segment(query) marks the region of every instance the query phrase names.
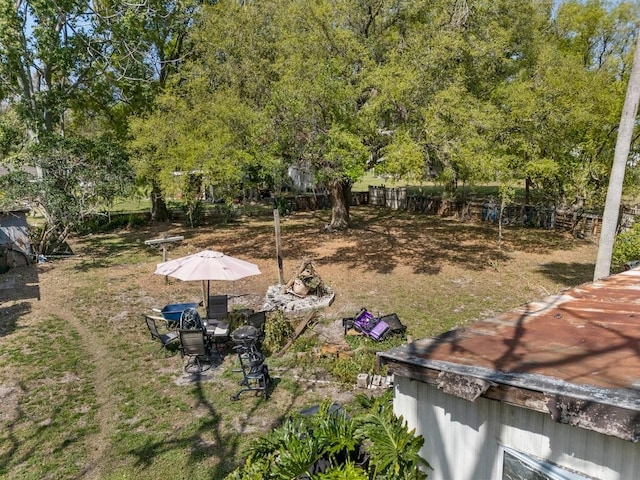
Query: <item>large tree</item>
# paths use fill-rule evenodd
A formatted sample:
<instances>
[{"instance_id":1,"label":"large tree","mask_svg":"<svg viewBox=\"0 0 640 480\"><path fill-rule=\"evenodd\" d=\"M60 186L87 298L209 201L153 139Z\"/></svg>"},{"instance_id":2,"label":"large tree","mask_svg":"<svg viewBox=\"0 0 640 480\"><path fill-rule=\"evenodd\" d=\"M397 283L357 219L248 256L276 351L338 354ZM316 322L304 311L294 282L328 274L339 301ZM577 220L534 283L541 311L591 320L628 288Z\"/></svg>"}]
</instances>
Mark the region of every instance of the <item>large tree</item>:
<instances>
[{"instance_id":1,"label":"large tree","mask_svg":"<svg viewBox=\"0 0 640 480\"><path fill-rule=\"evenodd\" d=\"M165 90L171 77L177 72L191 53L187 35L197 19L201 0L150 0L136 1L102 0L95 4L97 29L109 38L108 75L102 76L102 88L94 88L88 95L97 103L96 109L109 112L109 120L120 125L119 133L122 138L128 135L129 117L149 114L155 107L155 98ZM151 204L151 216L154 221L165 221L169 218L161 179L159 175L161 159L149 151L137 150L131 161L137 175L138 183L148 187Z\"/></svg>"},{"instance_id":2,"label":"large tree","mask_svg":"<svg viewBox=\"0 0 640 480\"><path fill-rule=\"evenodd\" d=\"M262 138L269 133L260 113L246 107L241 100L234 97L234 92L220 90L211 92L203 81L195 81L179 88L169 89L158 98L156 110L150 114L136 119L131 124L132 139L129 145L132 154L140 158L153 158L154 176L164 191L177 195L189 191L189 183L196 178L202 178L207 185L214 188L216 195L229 201L237 194L240 187L247 179L248 172L264 169L268 170L273 164L273 160L262 143Z\"/></svg>"},{"instance_id":3,"label":"large tree","mask_svg":"<svg viewBox=\"0 0 640 480\"><path fill-rule=\"evenodd\" d=\"M41 174L27 182L15 177L5 178L4 202L19 201L27 202L42 212L46 221L39 244L40 249L56 248L85 213L95 207L97 202L107 203L126 186L131 177L128 173L126 158L115 137L105 130L83 132L74 127L74 122L84 114L80 109L87 91L93 91L100 78L108 72L109 43L99 29L91 2L76 0L52 1L0 0L0 93L7 112L12 112L21 126L22 138L13 137L11 148L3 156L3 162L11 161L18 167L27 164L37 167Z\"/></svg>"},{"instance_id":4,"label":"large tree","mask_svg":"<svg viewBox=\"0 0 640 480\"><path fill-rule=\"evenodd\" d=\"M68 119L70 103L82 89L88 88L92 81L104 71L96 60L105 54L104 41L94 32L88 2L79 0L68 0L60 2L13 0L0 0L0 77L2 100L11 103L21 119L29 129L31 137L37 139L40 135L63 134Z\"/></svg>"},{"instance_id":5,"label":"large tree","mask_svg":"<svg viewBox=\"0 0 640 480\"><path fill-rule=\"evenodd\" d=\"M264 103L268 86L271 39L273 32L263 15L250 15L255 9L274 10L278 2L254 4L246 8L232 1L227 8L215 6L207 9L189 38L189 58L177 74L169 79L153 110L137 117L132 123L130 147L134 157L139 159L137 171L153 178L163 190L170 193L184 192L189 176L180 173L197 172L207 186L212 187L216 196L230 201L242 188L258 184L267 177L282 177L280 164L271 153L270 139L273 134L264 121Z\"/></svg>"},{"instance_id":6,"label":"large tree","mask_svg":"<svg viewBox=\"0 0 640 480\"><path fill-rule=\"evenodd\" d=\"M72 0L57 2L34 0L2 0L0 4L0 77L2 98L12 104L30 133L28 141L37 141L40 135L73 135L82 131L107 131L122 139L127 135L128 115L150 110L156 93L164 88L167 80L180 65L188 51L185 40L200 5L199 1L145 0L141 2ZM139 162L141 177L150 183L158 199L162 198L155 185L154 168L147 169Z\"/></svg>"},{"instance_id":7,"label":"large tree","mask_svg":"<svg viewBox=\"0 0 640 480\"><path fill-rule=\"evenodd\" d=\"M27 205L43 215L45 222L37 237L34 250L38 253L54 253L64 249L65 240L72 230L88 217L103 211L105 206L113 199L127 191L127 184L133 180L124 149L116 142L104 137L91 139L75 137L47 136L32 144L27 149L25 158L43 170L44 175L36 180L23 170L16 170L0 178L0 188L4 194L0 202L9 201Z\"/></svg>"},{"instance_id":8,"label":"large tree","mask_svg":"<svg viewBox=\"0 0 640 480\"><path fill-rule=\"evenodd\" d=\"M311 170L331 194L333 210L330 228L349 226L349 195L352 182L370 167L399 179L423 175L428 169L439 172L439 180L449 184L498 180L506 193L522 179L550 198L585 203L602 189L611 141L619 87L627 74L629 25L636 9L628 2L606 9L600 1L562 3L556 11L551 0L484 0L473 2L383 0L296 2L236 2L223 0L208 7L192 37L195 61L186 63L171 91L171 108L163 107L148 121L174 123L177 129L160 142L172 139L171 151L180 152L179 144L186 141L185 155L172 154L159 170L203 169L227 182L234 179L220 175L226 162L247 172L267 163L272 171L293 163ZM200 125L221 129L219 139L187 122L175 121L182 104L188 105L184 118L197 111ZM204 141L208 149L193 162L195 147Z\"/></svg>"},{"instance_id":9,"label":"large tree","mask_svg":"<svg viewBox=\"0 0 640 480\"><path fill-rule=\"evenodd\" d=\"M378 135L376 127L365 126L358 116L374 88L367 80L368 72L384 59L387 43L398 43L397 35L388 34L395 28L395 19L402 15L408 3L395 1L391 2L296 2L242 3L222 1L208 9L195 43L205 47L200 56L211 90L221 92L252 110L268 122L269 127L261 138L262 149L285 165L294 165L311 170L330 193L333 207L330 228L339 229L349 225L349 201L351 184L361 176L374 158L369 134ZM389 152L399 162L402 156L396 152Z\"/></svg>"},{"instance_id":10,"label":"large tree","mask_svg":"<svg viewBox=\"0 0 640 480\"><path fill-rule=\"evenodd\" d=\"M586 2L561 2L554 17L538 21L528 63L497 89L492 98L504 114L501 136L506 151L510 157L510 169L529 186L534 187L536 195L531 200L565 206L593 208L602 204L606 186L620 110L624 84L629 71L630 49L634 37L633 24L639 13L638 6L628 2L612 7L598 0Z\"/></svg>"},{"instance_id":11,"label":"large tree","mask_svg":"<svg viewBox=\"0 0 640 480\"><path fill-rule=\"evenodd\" d=\"M309 166L330 194L333 214L328 229L342 229L349 226L350 186L363 174L370 156L358 117L368 87L363 82L367 70L371 67L373 50L365 47L366 35L376 36L383 15L378 13L389 7L384 3L316 2L307 4L292 4L287 13L290 17L288 34L279 44L280 77L272 86L274 93L272 104L274 125L278 126L281 146L287 147L281 152L293 162Z\"/></svg>"}]
</instances>

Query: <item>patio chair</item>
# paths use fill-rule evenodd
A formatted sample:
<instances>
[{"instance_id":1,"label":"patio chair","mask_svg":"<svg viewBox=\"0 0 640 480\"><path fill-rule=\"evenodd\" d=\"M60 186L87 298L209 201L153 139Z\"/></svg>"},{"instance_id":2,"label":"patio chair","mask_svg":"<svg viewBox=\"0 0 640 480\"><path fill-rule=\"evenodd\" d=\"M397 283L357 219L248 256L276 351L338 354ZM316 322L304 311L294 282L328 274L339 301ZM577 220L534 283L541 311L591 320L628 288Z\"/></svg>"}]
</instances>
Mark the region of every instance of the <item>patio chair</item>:
<instances>
[{"instance_id":1,"label":"patio chair","mask_svg":"<svg viewBox=\"0 0 640 480\"><path fill-rule=\"evenodd\" d=\"M255 328L257 333L257 345L260 346L265 336L266 315L266 311L260 311L248 315L247 320L247 324Z\"/></svg>"},{"instance_id":2,"label":"patio chair","mask_svg":"<svg viewBox=\"0 0 640 480\"><path fill-rule=\"evenodd\" d=\"M207 319L220 320L226 318L228 314L228 299L227 295L211 295L208 297L207 312Z\"/></svg>"},{"instance_id":3,"label":"patio chair","mask_svg":"<svg viewBox=\"0 0 640 480\"><path fill-rule=\"evenodd\" d=\"M243 378L240 382L241 389L231 396L232 401L238 400L240 396L243 392L252 391L262 395L264 399L268 399L268 389L272 383L267 364L264 363L264 355L255 348L255 344L250 344L244 343L234 347L237 353Z\"/></svg>"},{"instance_id":4,"label":"patio chair","mask_svg":"<svg viewBox=\"0 0 640 480\"><path fill-rule=\"evenodd\" d=\"M212 366L211 357L211 348L209 343L206 339L204 331L201 329L188 330L180 329L179 331L180 345L180 349L182 357L188 356L188 360L184 368L187 373L197 373L208 370Z\"/></svg>"},{"instance_id":5,"label":"patio chair","mask_svg":"<svg viewBox=\"0 0 640 480\"><path fill-rule=\"evenodd\" d=\"M256 328L260 332L264 333L265 329L266 319L266 311L259 311L248 315L247 320L247 324L252 326Z\"/></svg>"},{"instance_id":6,"label":"patio chair","mask_svg":"<svg viewBox=\"0 0 640 480\"><path fill-rule=\"evenodd\" d=\"M152 339L157 339L161 343L161 347L167 354L168 350L168 345L178 339L178 332L174 331L170 331L165 333L160 333L158 330L157 325L154 318L149 315L143 314L149 331Z\"/></svg>"},{"instance_id":7,"label":"patio chair","mask_svg":"<svg viewBox=\"0 0 640 480\"><path fill-rule=\"evenodd\" d=\"M188 308L184 310L180 316L179 325L179 329L186 330L196 330L194 329L204 330L204 324L198 312L195 308Z\"/></svg>"}]
</instances>

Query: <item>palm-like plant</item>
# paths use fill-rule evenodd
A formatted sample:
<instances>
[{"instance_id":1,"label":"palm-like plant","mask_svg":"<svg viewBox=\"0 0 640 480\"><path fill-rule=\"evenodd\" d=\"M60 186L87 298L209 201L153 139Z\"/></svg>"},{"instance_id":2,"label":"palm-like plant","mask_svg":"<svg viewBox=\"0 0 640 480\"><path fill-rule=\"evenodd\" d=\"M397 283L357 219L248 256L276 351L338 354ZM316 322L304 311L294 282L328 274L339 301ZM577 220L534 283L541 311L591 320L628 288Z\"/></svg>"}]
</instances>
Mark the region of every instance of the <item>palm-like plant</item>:
<instances>
[{"instance_id":1,"label":"palm-like plant","mask_svg":"<svg viewBox=\"0 0 640 480\"><path fill-rule=\"evenodd\" d=\"M313 434L318 440L321 447L321 455L325 458L333 465L338 464L341 458L343 461L349 457L351 453L356 451L358 446L358 441L356 437L357 426L354 420L350 419L347 415L345 411L341 409L331 413L329 403L321 404L318 414L314 418Z\"/></svg>"},{"instance_id":2,"label":"palm-like plant","mask_svg":"<svg viewBox=\"0 0 640 480\"><path fill-rule=\"evenodd\" d=\"M420 467L428 468L429 464L418 454L424 443L424 438L415 434L415 430L409 431L402 416L396 417L393 413L390 402L380 401L374 405L374 410L363 418L357 435L363 442L370 457L369 467L371 478L380 479L390 479L421 480L427 478L427 474Z\"/></svg>"},{"instance_id":3,"label":"palm-like plant","mask_svg":"<svg viewBox=\"0 0 640 480\"><path fill-rule=\"evenodd\" d=\"M352 463L346 463L336 467L325 473L321 473L314 476L312 480L369 480L369 477L366 471Z\"/></svg>"}]
</instances>

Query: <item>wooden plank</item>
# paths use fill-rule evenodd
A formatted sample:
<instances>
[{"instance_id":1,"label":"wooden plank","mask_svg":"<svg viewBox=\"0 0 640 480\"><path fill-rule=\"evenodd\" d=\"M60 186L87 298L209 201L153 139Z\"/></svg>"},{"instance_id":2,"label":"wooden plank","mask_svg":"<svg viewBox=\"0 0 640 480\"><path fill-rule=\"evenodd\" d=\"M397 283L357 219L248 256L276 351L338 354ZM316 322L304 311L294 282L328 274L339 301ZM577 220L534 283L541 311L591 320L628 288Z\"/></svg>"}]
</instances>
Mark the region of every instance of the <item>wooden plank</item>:
<instances>
[{"instance_id":1,"label":"wooden plank","mask_svg":"<svg viewBox=\"0 0 640 480\"><path fill-rule=\"evenodd\" d=\"M317 312L316 310L312 310L309 314L297 327L292 336L282 349L273 356L278 357L283 355L286 350L288 349L304 330L308 324L315 316Z\"/></svg>"}]
</instances>

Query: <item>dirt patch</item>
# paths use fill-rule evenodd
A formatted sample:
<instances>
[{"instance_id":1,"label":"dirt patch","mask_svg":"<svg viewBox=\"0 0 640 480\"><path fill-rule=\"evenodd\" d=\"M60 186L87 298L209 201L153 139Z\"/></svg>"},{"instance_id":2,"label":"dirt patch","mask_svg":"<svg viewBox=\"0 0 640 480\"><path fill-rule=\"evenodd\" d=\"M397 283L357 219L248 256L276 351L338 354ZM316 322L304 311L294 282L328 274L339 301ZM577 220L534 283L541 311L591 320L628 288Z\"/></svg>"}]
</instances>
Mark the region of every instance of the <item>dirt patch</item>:
<instances>
[{"instance_id":1,"label":"dirt patch","mask_svg":"<svg viewBox=\"0 0 640 480\"><path fill-rule=\"evenodd\" d=\"M5 383L0 386L0 421L5 421L9 422L17 420L20 414L19 407L19 400L22 396L24 392L22 390L17 384Z\"/></svg>"}]
</instances>

